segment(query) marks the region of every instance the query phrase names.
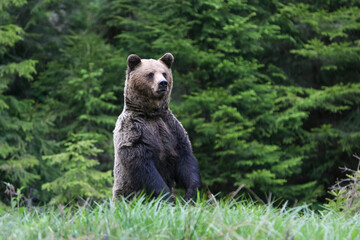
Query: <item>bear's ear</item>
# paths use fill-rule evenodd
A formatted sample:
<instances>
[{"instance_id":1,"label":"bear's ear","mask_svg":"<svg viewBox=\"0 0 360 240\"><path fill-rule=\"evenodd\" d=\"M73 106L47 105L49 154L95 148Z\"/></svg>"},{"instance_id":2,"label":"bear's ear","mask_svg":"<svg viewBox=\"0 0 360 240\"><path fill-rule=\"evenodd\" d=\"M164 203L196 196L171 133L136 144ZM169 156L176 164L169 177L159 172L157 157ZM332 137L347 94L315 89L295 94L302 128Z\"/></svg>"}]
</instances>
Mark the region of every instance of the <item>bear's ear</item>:
<instances>
[{"instance_id":1,"label":"bear's ear","mask_svg":"<svg viewBox=\"0 0 360 240\"><path fill-rule=\"evenodd\" d=\"M138 56L134 54L132 54L128 56L127 61L128 66L131 71L134 70L135 67L141 62L141 58Z\"/></svg>"},{"instance_id":2,"label":"bear's ear","mask_svg":"<svg viewBox=\"0 0 360 240\"><path fill-rule=\"evenodd\" d=\"M163 55L160 59L161 61L165 63L168 68L171 68L172 64L174 60L174 58L172 54L171 53L167 53Z\"/></svg>"}]
</instances>

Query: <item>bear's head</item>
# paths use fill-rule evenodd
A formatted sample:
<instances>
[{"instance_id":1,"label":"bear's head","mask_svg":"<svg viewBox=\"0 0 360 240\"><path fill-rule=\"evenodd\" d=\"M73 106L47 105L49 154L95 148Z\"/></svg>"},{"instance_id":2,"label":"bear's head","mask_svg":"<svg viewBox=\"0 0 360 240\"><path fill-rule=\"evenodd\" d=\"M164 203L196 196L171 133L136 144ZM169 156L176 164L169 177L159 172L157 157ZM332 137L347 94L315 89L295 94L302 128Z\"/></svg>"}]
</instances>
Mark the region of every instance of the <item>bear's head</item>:
<instances>
[{"instance_id":1,"label":"bear's head","mask_svg":"<svg viewBox=\"0 0 360 240\"><path fill-rule=\"evenodd\" d=\"M168 109L170 95L172 88L173 79L172 77L171 66L174 60L172 53L166 53L159 60L149 59L142 59L138 56L134 54L129 55L127 61L128 66L127 69L125 87L124 92L126 109L150 115L157 115Z\"/></svg>"}]
</instances>

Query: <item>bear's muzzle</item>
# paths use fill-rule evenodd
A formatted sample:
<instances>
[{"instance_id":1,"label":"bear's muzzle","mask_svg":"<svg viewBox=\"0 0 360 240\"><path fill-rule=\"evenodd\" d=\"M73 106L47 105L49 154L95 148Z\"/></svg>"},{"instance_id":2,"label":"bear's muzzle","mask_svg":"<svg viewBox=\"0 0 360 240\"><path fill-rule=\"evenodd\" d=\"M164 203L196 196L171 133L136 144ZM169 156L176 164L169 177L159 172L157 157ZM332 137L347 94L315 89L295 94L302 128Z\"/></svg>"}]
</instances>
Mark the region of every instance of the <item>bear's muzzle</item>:
<instances>
[{"instance_id":1,"label":"bear's muzzle","mask_svg":"<svg viewBox=\"0 0 360 240\"><path fill-rule=\"evenodd\" d=\"M158 92L161 93L165 93L167 91L168 83L166 80L161 80L158 84Z\"/></svg>"}]
</instances>

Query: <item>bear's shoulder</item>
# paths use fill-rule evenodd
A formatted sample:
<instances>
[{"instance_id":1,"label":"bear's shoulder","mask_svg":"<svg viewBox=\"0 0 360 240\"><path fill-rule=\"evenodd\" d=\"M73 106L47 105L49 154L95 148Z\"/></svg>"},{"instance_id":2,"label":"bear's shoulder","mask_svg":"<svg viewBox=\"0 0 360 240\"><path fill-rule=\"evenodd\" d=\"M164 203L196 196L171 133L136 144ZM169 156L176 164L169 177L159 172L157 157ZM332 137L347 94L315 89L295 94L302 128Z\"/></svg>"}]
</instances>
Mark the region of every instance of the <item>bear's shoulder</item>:
<instances>
[{"instance_id":1,"label":"bear's shoulder","mask_svg":"<svg viewBox=\"0 0 360 240\"><path fill-rule=\"evenodd\" d=\"M119 148L132 146L137 143L141 139L142 133L142 126L144 123L143 119L142 119L134 114L131 113L126 111L123 111L117 120L114 131L113 130L114 138L114 144Z\"/></svg>"}]
</instances>

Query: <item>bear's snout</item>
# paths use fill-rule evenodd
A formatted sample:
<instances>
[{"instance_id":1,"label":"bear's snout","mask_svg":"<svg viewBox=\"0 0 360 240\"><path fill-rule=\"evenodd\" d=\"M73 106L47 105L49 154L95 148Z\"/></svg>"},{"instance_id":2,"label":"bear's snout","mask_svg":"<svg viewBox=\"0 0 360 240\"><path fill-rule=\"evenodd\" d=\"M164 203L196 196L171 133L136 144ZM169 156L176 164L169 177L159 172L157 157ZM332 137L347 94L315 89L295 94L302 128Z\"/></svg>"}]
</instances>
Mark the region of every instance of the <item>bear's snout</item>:
<instances>
[{"instance_id":1,"label":"bear's snout","mask_svg":"<svg viewBox=\"0 0 360 240\"><path fill-rule=\"evenodd\" d=\"M159 91L166 91L167 90L168 82L166 80L162 80L158 83L158 87Z\"/></svg>"}]
</instances>

